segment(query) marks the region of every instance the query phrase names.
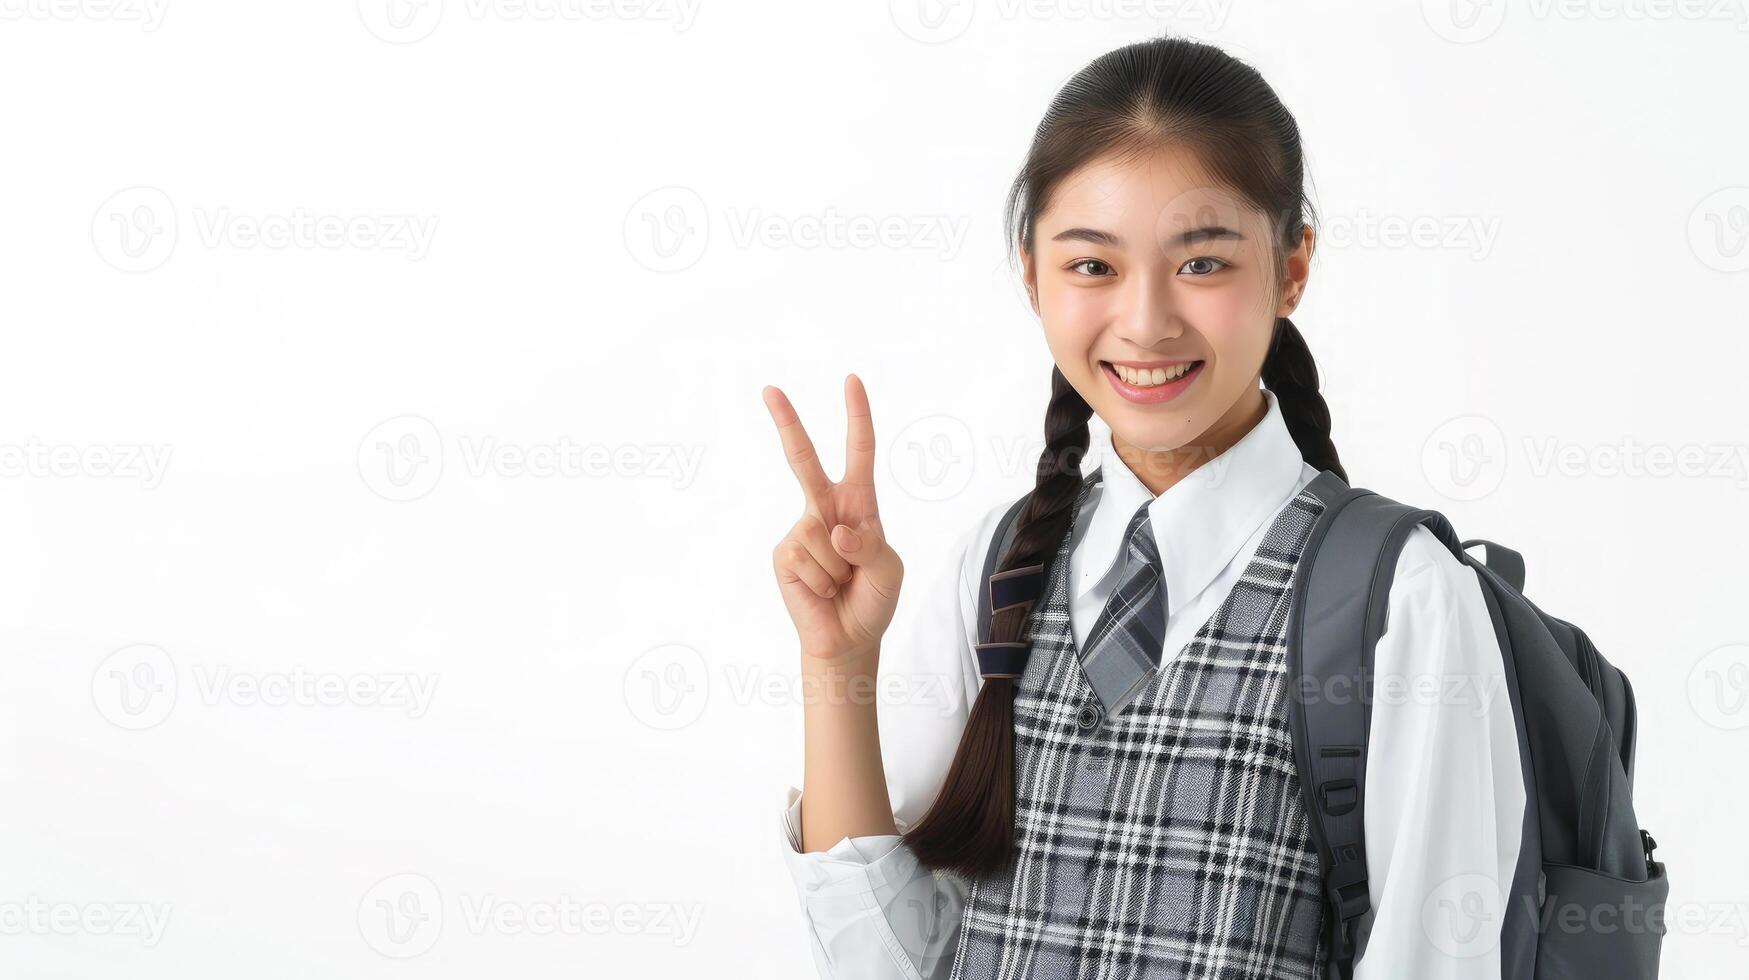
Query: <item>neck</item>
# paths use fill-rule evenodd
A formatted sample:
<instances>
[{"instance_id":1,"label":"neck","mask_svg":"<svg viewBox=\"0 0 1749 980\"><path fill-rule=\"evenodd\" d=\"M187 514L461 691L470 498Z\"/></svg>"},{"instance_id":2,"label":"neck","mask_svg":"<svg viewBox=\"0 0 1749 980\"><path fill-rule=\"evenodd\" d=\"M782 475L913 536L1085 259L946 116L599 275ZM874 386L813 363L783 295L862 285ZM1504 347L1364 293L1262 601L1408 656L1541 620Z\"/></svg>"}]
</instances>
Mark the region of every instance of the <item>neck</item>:
<instances>
[{"instance_id":1,"label":"neck","mask_svg":"<svg viewBox=\"0 0 1749 980\"><path fill-rule=\"evenodd\" d=\"M1111 437L1112 448L1138 478L1156 497L1235 444L1267 415L1268 405L1260 389L1253 386L1227 412L1204 432L1189 443L1171 450L1150 450L1126 443L1113 431Z\"/></svg>"}]
</instances>

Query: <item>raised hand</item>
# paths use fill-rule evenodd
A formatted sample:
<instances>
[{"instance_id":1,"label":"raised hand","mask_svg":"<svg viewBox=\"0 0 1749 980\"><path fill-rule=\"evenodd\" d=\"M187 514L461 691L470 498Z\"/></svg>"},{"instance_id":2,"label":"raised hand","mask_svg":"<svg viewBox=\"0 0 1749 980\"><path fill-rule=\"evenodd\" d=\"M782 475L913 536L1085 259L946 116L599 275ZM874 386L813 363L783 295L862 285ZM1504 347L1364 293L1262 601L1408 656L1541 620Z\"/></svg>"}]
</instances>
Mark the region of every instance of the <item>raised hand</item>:
<instances>
[{"instance_id":1,"label":"raised hand","mask_svg":"<svg viewBox=\"0 0 1749 980\"><path fill-rule=\"evenodd\" d=\"M795 625L804 656L833 659L875 651L895 612L904 566L885 538L879 517L873 481L875 438L867 396L859 378L849 374L844 389L848 420L845 476L835 484L824 474L817 452L785 394L773 385L763 389L764 401L778 429L784 452L804 494L804 513L773 550L773 566L785 606Z\"/></svg>"}]
</instances>

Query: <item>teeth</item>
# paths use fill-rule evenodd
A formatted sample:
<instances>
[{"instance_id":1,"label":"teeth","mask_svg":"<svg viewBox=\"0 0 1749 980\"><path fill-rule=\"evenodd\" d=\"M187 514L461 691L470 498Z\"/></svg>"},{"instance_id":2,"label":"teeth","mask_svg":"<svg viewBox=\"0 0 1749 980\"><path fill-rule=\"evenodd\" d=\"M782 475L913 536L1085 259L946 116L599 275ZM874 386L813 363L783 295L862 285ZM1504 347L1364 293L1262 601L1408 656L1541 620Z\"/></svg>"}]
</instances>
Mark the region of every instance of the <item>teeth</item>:
<instances>
[{"instance_id":1,"label":"teeth","mask_svg":"<svg viewBox=\"0 0 1749 980\"><path fill-rule=\"evenodd\" d=\"M1144 370L1113 364L1113 368L1126 383L1140 387L1159 385L1180 378L1192 367L1194 362L1185 362L1166 368L1159 368Z\"/></svg>"}]
</instances>

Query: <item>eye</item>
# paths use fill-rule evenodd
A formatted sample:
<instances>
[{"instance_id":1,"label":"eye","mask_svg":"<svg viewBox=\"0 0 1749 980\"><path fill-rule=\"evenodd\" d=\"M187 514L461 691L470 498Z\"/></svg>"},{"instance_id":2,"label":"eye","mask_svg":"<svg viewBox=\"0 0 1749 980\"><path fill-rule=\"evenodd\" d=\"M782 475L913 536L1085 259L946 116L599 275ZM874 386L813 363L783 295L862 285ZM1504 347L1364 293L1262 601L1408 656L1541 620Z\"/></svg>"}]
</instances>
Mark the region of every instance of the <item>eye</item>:
<instances>
[{"instance_id":1,"label":"eye","mask_svg":"<svg viewBox=\"0 0 1749 980\"><path fill-rule=\"evenodd\" d=\"M1229 265L1226 261L1210 256L1202 256L1187 261L1181 268L1181 272L1189 271L1193 276L1206 276L1225 268ZM1209 267L1212 263L1213 267Z\"/></svg>"},{"instance_id":2,"label":"eye","mask_svg":"<svg viewBox=\"0 0 1749 980\"><path fill-rule=\"evenodd\" d=\"M1108 275L1113 271L1109 265L1100 260L1090 258L1075 261L1068 268L1072 271L1088 266L1096 267L1097 271L1088 272L1083 274L1099 277Z\"/></svg>"}]
</instances>

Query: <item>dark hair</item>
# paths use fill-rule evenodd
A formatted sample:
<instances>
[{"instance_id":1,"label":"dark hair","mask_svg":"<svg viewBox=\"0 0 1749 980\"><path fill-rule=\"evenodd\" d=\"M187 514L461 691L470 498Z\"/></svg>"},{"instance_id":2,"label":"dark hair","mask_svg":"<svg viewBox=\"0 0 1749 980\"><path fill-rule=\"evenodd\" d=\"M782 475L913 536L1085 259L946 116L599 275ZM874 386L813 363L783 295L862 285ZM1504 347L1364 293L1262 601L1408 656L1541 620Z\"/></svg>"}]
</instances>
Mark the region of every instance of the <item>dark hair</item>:
<instances>
[{"instance_id":1,"label":"dark hair","mask_svg":"<svg viewBox=\"0 0 1749 980\"><path fill-rule=\"evenodd\" d=\"M1110 152L1135 152L1170 142L1191 148L1214 178L1272 219L1279 231L1276 263L1300 244L1310 206L1305 196L1301 141L1291 114L1255 69L1213 46L1182 38L1162 37L1125 46L1097 58L1067 81L1048 107L1006 201L1008 242L1030 254L1036 220L1059 182L1085 163ZM1002 869L1011 855L1014 819L1013 702L1017 677L984 679L941 792L904 840L924 865L973 876ZM1017 517L1015 536L997 571L1043 564L1045 576L1069 527L1082 478L1081 461L1088 449L1090 406L1055 367L1036 481ZM1305 461L1346 478L1330 436L1330 414L1319 389L1317 368L1301 334L1286 317L1278 318L1260 377L1276 397L1289 430ZM1007 609L991 621L991 641L1024 641L1033 606Z\"/></svg>"}]
</instances>

